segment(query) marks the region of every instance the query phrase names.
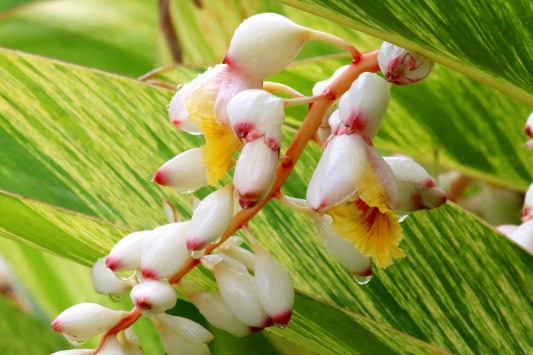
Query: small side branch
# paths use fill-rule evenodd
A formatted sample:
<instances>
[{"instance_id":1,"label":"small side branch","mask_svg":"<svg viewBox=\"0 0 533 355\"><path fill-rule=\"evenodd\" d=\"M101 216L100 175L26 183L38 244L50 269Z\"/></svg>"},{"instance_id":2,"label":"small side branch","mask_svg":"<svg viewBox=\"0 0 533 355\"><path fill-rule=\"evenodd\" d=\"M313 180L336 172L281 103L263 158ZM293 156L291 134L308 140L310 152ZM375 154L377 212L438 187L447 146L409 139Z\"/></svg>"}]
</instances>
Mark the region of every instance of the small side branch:
<instances>
[{"instance_id":1,"label":"small side branch","mask_svg":"<svg viewBox=\"0 0 533 355\"><path fill-rule=\"evenodd\" d=\"M159 0L159 22L160 28L164 35L168 46L172 55L174 62L179 63L183 62L183 54L182 50L177 33L173 24L170 12L170 0Z\"/></svg>"}]
</instances>

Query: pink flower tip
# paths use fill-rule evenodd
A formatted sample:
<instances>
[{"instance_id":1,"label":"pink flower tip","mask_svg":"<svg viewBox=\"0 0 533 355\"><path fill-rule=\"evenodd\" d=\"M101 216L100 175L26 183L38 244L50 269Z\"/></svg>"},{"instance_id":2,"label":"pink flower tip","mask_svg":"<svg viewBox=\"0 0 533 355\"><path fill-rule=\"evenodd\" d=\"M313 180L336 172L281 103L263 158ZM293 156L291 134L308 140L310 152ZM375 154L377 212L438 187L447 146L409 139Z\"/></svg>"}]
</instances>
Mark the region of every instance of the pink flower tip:
<instances>
[{"instance_id":1,"label":"pink flower tip","mask_svg":"<svg viewBox=\"0 0 533 355\"><path fill-rule=\"evenodd\" d=\"M168 182L160 168L154 175L152 179L152 181L153 181L160 185L164 186L168 185Z\"/></svg>"},{"instance_id":2,"label":"pink flower tip","mask_svg":"<svg viewBox=\"0 0 533 355\"><path fill-rule=\"evenodd\" d=\"M292 309L287 311L286 311L272 316L272 320L276 323L285 326L287 326L291 318L293 312Z\"/></svg>"},{"instance_id":3,"label":"pink flower tip","mask_svg":"<svg viewBox=\"0 0 533 355\"><path fill-rule=\"evenodd\" d=\"M117 257L109 256L106 259L106 267L114 271L120 266L120 261Z\"/></svg>"},{"instance_id":4,"label":"pink flower tip","mask_svg":"<svg viewBox=\"0 0 533 355\"><path fill-rule=\"evenodd\" d=\"M56 332L61 333L62 331L61 327L61 323L57 317L51 324L51 325Z\"/></svg>"},{"instance_id":5,"label":"pink flower tip","mask_svg":"<svg viewBox=\"0 0 533 355\"><path fill-rule=\"evenodd\" d=\"M141 265L141 272L144 279L149 279L158 280L159 278L155 271L148 268L143 268Z\"/></svg>"},{"instance_id":6,"label":"pink flower tip","mask_svg":"<svg viewBox=\"0 0 533 355\"><path fill-rule=\"evenodd\" d=\"M139 298L135 298L134 302L136 307L139 309L145 310L149 310L152 308L152 304L150 301L143 297L137 297Z\"/></svg>"},{"instance_id":7,"label":"pink flower tip","mask_svg":"<svg viewBox=\"0 0 533 355\"><path fill-rule=\"evenodd\" d=\"M361 272L357 273L354 273L354 276L364 277L371 276L372 274L372 268L370 265L369 267Z\"/></svg>"},{"instance_id":8,"label":"pink flower tip","mask_svg":"<svg viewBox=\"0 0 533 355\"><path fill-rule=\"evenodd\" d=\"M240 197L239 199L239 203L242 208L244 209L248 209L254 207L258 202L259 201L254 201L250 200Z\"/></svg>"},{"instance_id":9,"label":"pink flower tip","mask_svg":"<svg viewBox=\"0 0 533 355\"><path fill-rule=\"evenodd\" d=\"M189 251L193 251L200 250L204 248L204 246L201 240L197 238L189 238L191 237L187 238L186 243L187 248Z\"/></svg>"}]
</instances>

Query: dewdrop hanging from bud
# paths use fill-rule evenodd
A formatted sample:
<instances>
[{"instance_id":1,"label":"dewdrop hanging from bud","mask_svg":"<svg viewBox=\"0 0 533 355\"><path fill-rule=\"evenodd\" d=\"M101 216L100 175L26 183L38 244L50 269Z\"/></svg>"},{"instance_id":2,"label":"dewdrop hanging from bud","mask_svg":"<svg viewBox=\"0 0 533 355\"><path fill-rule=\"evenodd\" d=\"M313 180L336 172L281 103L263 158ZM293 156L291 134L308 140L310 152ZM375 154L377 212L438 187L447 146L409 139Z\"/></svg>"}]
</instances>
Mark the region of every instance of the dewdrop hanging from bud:
<instances>
[{"instance_id":1,"label":"dewdrop hanging from bud","mask_svg":"<svg viewBox=\"0 0 533 355\"><path fill-rule=\"evenodd\" d=\"M357 133L361 134L367 138L371 138L375 137L381 124L388 107L390 99L390 85L382 78L376 74L366 72L361 74L357 80L353 83L348 91L340 98L339 105L339 118L346 128L348 134L353 133Z\"/></svg>"},{"instance_id":2,"label":"dewdrop hanging from bud","mask_svg":"<svg viewBox=\"0 0 533 355\"><path fill-rule=\"evenodd\" d=\"M186 242L188 250L199 250L203 249L209 244L215 241L221 236L229 224L233 215L233 209L234 205L233 196L233 185L228 185L212 193L203 199L194 211L191 220Z\"/></svg>"},{"instance_id":3,"label":"dewdrop hanging from bud","mask_svg":"<svg viewBox=\"0 0 533 355\"><path fill-rule=\"evenodd\" d=\"M152 235L144 241L142 248L140 268L144 279L161 279L170 277L180 269L189 257L188 250L186 244L186 237L190 222L186 222L174 223L161 226L153 230Z\"/></svg>"},{"instance_id":4,"label":"dewdrop hanging from bud","mask_svg":"<svg viewBox=\"0 0 533 355\"><path fill-rule=\"evenodd\" d=\"M64 334L72 339L79 340L84 340L95 336L111 328L128 315L128 312L111 310L98 304L90 303L81 303L71 307L59 314L51 324L55 331Z\"/></svg>"},{"instance_id":5,"label":"dewdrop hanging from bud","mask_svg":"<svg viewBox=\"0 0 533 355\"><path fill-rule=\"evenodd\" d=\"M153 181L163 186L167 186L175 189L179 192L190 193L208 184L206 176L207 172L207 168L202 159L202 152L201 148L196 148L185 151L168 161L158 169L153 178Z\"/></svg>"},{"instance_id":6,"label":"dewdrop hanging from bud","mask_svg":"<svg viewBox=\"0 0 533 355\"><path fill-rule=\"evenodd\" d=\"M132 301L138 310L144 315L149 317L163 312L175 306L177 300L177 296L172 286L166 282L153 280L146 280L133 288L130 295Z\"/></svg>"},{"instance_id":7,"label":"dewdrop hanging from bud","mask_svg":"<svg viewBox=\"0 0 533 355\"><path fill-rule=\"evenodd\" d=\"M397 85L406 85L418 82L426 78L429 74L434 66L434 62L425 56L412 52L384 41L378 53L378 62L381 70L387 81Z\"/></svg>"}]
</instances>

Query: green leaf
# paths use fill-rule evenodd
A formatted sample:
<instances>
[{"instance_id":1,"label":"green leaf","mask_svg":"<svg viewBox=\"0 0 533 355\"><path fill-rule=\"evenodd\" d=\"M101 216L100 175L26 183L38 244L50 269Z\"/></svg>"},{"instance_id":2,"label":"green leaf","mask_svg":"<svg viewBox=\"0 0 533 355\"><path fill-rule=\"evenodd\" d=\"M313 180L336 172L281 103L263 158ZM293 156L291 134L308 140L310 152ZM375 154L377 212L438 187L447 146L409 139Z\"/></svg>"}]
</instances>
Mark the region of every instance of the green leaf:
<instances>
[{"instance_id":1,"label":"green leaf","mask_svg":"<svg viewBox=\"0 0 533 355\"><path fill-rule=\"evenodd\" d=\"M11 48L63 60L74 63L132 76L139 76L152 69L156 60L157 32L157 1L142 1L120 0L115 1L97 0L84 0L78 1L60 0L34 3L29 6L21 7L11 13L0 14L0 46ZM5 0L1 0L1 10Z\"/></svg>"},{"instance_id":2,"label":"green leaf","mask_svg":"<svg viewBox=\"0 0 533 355\"><path fill-rule=\"evenodd\" d=\"M329 19L352 28L425 55L440 63L497 89L529 105L533 105L533 56L533 43L529 29L529 24L533 11L532 1L512 1L498 0L481 2L474 0L461 0L441 1L437 0L400 2L393 0L380 1L379 3L362 0L280 0L284 3Z\"/></svg>"}]
</instances>

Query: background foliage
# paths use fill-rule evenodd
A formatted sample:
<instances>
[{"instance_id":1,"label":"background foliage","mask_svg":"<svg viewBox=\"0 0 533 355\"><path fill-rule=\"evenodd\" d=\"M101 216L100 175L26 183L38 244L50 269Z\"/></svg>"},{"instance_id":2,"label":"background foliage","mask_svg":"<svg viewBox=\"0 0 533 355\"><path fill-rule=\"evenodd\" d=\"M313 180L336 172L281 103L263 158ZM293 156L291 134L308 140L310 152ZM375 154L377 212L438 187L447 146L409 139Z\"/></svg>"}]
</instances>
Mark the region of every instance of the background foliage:
<instances>
[{"instance_id":1,"label":"background foliage","mask_svg":"<svg viewBox=\"0 0 533 355\"><path fill-rule=\"evenodd\" d=\"M171 56L158 26L156 1L97 0L19 1L1 2L0 8L0 69L0 237L0 251L11 264L34 311L26 315L2 299L0 307L7 316L0 319L0 353L46 354L69 346L45 324L74 303L93 301L116 309L131 307L128 299L116 303L93 292L87 267L130 230L152 228L165 222L160 202L163 197L170 199L187 218L191 214L188 198L148 182L158 166L178 153L201 143L201 139L175 131L167 118L165 108L174 92L134 78L170 61ZM272 11L286 15L300 24L333 33L354 43L361 51L374 50L381 42L353 29L423 52L439 63L427 80L414 86L393 88L391 105L375 145L384 151L406 154L425 164L435 175L450 168L494 185L524 192L532 180L533 168L528 153L520 146L524 140L521 131L531 103L531 43L526 25L532 14L530 1L511 2L439 1L376 2L329 0L311 2L290 0L286 3L326 17L318 17L275 1L172 1L172 14L184 55L184 64L156 78L180 84L191 80L201 69L222 60L233 31L243 19L257 12ZM532 319L533 257L478 218L451 203L435 211L414 213L402 223L406 237L402 245L409 256L385 270L377 270L371 283L361 287L323 251L304 216L289 211L273 201L250 224L260 241L289 269L298 292L294 318L287 330L272 329L238 340L219 330L211 347L213 353L457 353L532 353ZM313 83L326 77L350 59L328 44L308 43L294 64L271 80L282 81L309 95ZM284 189L285 193L301 198L321 152L311 144ZM148 354L162 353L162 349L148 321L134 325ZM286 147L306 112L291 108L283 134ZM207 287L215 287L212 278L198 268L190 277ZM203 320L184 300L172 312ZM41 334L28 343L28 332ZM210 191L206 187L197 193L200 198Z\"/></svg>"}]
</instances>

